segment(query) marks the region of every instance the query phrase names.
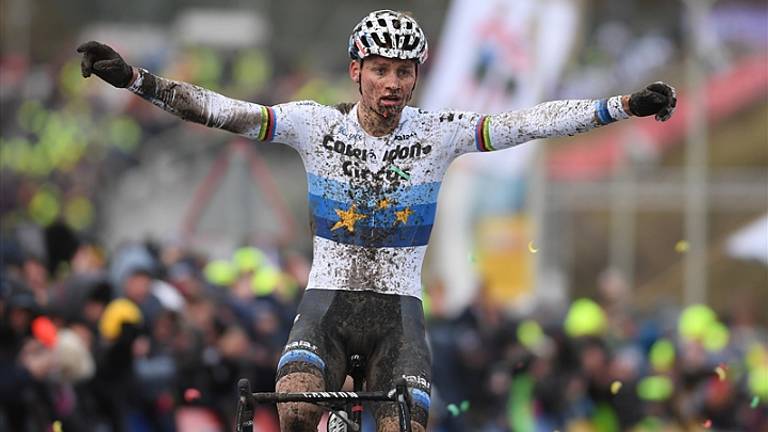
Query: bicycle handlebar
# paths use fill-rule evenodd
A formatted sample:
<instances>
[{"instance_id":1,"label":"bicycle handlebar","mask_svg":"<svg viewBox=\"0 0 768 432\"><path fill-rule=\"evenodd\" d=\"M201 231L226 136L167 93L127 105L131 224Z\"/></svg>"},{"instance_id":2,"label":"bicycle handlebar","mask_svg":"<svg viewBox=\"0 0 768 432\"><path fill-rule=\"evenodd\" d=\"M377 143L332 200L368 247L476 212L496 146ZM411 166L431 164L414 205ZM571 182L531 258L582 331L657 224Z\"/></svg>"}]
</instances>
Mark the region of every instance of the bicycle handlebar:
<instances>
[{"instance_id":1,"label":"bicycle handlebar","mask_svg":"<svg viewBox=\"0 0 768 432\"><path fill-rule=\"evenodd\" d=\"M397 401L397 396L394 390L389 392L310 392L288 393L252 393L251 397L255 403L274 403L297 402L307 402L311 403L322 402L345 402L357 400L370 401L389 401L393 402Z\"/></svg>"},{"instance_id":2,"label":"bicycle handlebar","mask_svg":"<svg viewBox=\"0 0 768 432\"><path fill-rule=\"evenodd\" d=\"M397 403L400 414L401 430L410 431L410 409L412 405L411 393L404 379L399 380L391 391L363 392L307 392L285 393L252 393L248 379L243 378L238 381L239 400L235 422L236 421L236 432L252 432L255 403L283 403L287 402L330 403L340 404L355 401L385 401Z\"/></svg>"}]
</instances>

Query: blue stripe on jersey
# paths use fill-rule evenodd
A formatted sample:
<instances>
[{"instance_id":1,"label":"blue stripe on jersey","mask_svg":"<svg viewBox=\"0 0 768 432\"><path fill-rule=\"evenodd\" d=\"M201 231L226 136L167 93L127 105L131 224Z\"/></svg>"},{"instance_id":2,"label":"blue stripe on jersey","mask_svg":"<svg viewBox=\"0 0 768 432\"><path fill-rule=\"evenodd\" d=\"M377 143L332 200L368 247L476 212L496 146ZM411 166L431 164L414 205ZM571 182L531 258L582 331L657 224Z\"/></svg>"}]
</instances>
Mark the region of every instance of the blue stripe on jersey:
<instances>
[{"instance_id":1,"label":"blue stripe on jersey","mask_svg":"<svg viewBox=\"0 0 768 432\"><path fill-rule=\"evenodd\" d=\"M309 194L340 202L349 202L354 201L368 207L374 207L379 199L386 198L400 206L410 206L436 203L441 182L426 183L411 185L399 185L396 190L384 192L384 196L372 196L364 189L354 187L350 184L308 173L308 184Z\"/></svg>"},{"instance_id":2,"label":"blue stripe on jersey","mask_svg":"<svg viewBox=\"0 0 768 432\"><path fill-rule=\"evenodd\" d=\"M316 354L307 350L296 349L287 352L281 356L278 366L278 370L288 363L300 361L311 364L322 370L325 370L325 362Z\"/></svg>"},{"instance_id":3,"label":"blue stripe on jersey","mask_svg":"<svg viewBox=\"0 0 768 432\"><path fill-rule=\"evenodd\" d=\"M429 411L430 403L431 400L429 394L422 390L418 389L412 389L412 393L414 402L418 405L422 406L426 411Z\"/></svg>"},{"instance_id":4,"label":"blue stripe on jersey","mask_svg":"<svg viewBox=\"0 0 768 432\"><path fill-rule=\"evenodd\" d=\"M400 203L392 202L387 207L379 209L377 204L374 208L362 208L356 205L356 212L367 217L358 220L355 225L380 228L388 228L397 225L415 226L432 225L436 214L436 203L409 206L397 205ZM335 221L340 219L336 210L348 211L351 205L346 202L340 202L309 194L308 200L314 217ZM397 219L396 212L409 212L405 223Z\"/></svg>"},{"instance_id":5,"label":"blue stripe on jersey","mask_svg":"<svg viewBox=\"0 0 768 432\"><path fill-rule=\"evenodd\" d=\"M359 223L355 225L354 231L350 232L345 226L332 230L339 217L330 220L314 216L315 235L339 243L375 248L425 246L429 241L432 225L408 226L399 223L392 227L384 228L365 226Z\"/></svg>"}]
</instances>

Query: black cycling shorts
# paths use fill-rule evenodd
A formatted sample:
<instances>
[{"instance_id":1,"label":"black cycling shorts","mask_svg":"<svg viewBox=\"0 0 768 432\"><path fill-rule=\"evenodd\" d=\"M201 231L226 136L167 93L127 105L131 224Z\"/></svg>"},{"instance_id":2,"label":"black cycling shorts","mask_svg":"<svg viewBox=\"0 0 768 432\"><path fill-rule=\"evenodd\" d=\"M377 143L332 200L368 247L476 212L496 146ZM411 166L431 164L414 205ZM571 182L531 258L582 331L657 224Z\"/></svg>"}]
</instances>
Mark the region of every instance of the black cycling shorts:
<instances>
[{"instance_id":1,"label":"black cycling shorts","mask_svg":"<svg viewBox=\"0 0 768 432\"><path fill-rule=\"evenodd\" d=\"M414 405L411 418L426 427L427 416L430 402L431 378L431 359L427 344L422 303L415 297L376 293L368 291L352 291L309 289L304 294L291 332L278 366L277 379L294 372L305 372L319 374L325 379L325 391L340 391L347 375L347 361L353 353L361 355L365 361L366 391L387 391L392 389L396 380L404 376L412 390ZM377 419L389 416L397 417L397 409L394 403L374 403L374 413Z\"/></svg>"}]
</instances>

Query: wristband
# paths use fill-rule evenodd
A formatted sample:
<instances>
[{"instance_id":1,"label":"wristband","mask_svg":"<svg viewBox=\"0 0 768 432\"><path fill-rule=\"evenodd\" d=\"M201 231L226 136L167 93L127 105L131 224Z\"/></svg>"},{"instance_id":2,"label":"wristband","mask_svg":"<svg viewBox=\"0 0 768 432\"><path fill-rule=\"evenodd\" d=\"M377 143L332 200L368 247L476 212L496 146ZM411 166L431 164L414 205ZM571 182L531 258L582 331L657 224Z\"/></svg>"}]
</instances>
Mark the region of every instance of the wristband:
<instances>
[{"instance_id":1,"label":"wristband","mask_svg":"<svg viewBox=\"0 0 768 432\"><path fill-rule=\"evenodd\" d=\"M595 103L595 118L598 124L605 125L612 123L618 120L629 118L628 113L623 109L622 105L621 96L615 96L610 98L597 100Z\"/></svg>"},{"instance_id":2,"label":"wristband","mask_svg":"<svg viewBox=\"0 0 768 432\"><path fill-rule=\"evenodd\" d=\"M601 99L595 102L595 117L598 124L603 125L609 124L616 121L611 115L608 109L608 99Z\"/></svg>"}]
</instances>

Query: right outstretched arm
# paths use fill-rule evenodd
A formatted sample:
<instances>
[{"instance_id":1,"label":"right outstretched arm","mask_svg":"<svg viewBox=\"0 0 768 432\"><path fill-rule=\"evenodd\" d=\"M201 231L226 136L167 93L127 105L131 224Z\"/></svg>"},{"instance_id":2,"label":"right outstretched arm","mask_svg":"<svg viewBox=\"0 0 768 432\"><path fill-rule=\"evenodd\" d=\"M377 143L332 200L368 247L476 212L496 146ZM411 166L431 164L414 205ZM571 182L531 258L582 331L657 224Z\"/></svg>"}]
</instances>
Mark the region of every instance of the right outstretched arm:
<instances>
[{"instance_id":1,"label":"right outstretched arm","mask_svg":"<svg viewBox=\"0 0 768 432\"><path fill-rule=\"evenodd\" d=\"M212 91L187 83L158 77L144 70L132 67L125 62L120 55L107 45L92 41L81 45L77 50L84 55L81 64L82 76L87 77L93 73L117 88L126 88L157 106L183 119L214 127L261 140L269 139L274 131L274 117L268 107L256 104L229 98Z\"/></svg>"},{"instance_id":2,"label":"right outstretched arm","mask_svg":"<svg viewBox=\"0 0 768 432\"><path fill-rule=\"evenodd\" d=\"M239 100L229 98L217 93L192 84L158 77L144 70L135 68L135 79L127 88L131 91L166 111L186 120L248 136L252 138L265 139L269 129L269 124L262 125L262 120L269 122L268 108L264 106Z\"/></svg>"}]
</instances>

